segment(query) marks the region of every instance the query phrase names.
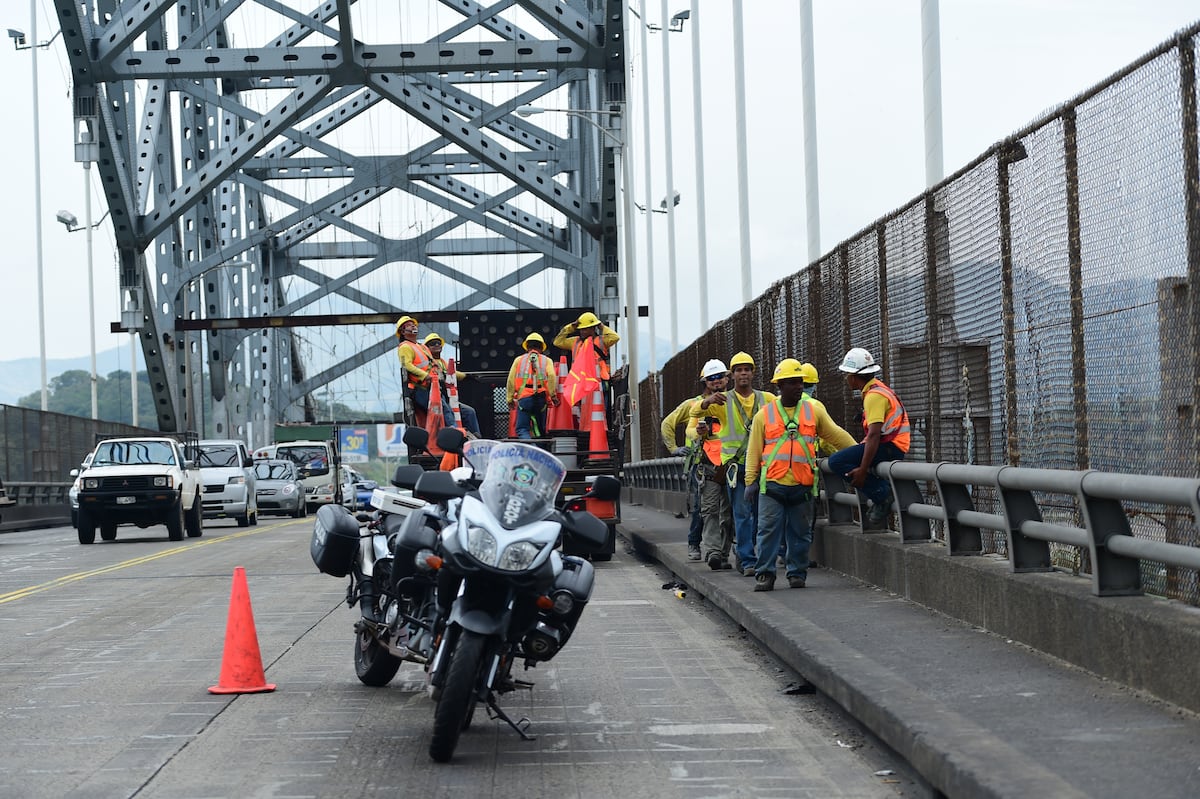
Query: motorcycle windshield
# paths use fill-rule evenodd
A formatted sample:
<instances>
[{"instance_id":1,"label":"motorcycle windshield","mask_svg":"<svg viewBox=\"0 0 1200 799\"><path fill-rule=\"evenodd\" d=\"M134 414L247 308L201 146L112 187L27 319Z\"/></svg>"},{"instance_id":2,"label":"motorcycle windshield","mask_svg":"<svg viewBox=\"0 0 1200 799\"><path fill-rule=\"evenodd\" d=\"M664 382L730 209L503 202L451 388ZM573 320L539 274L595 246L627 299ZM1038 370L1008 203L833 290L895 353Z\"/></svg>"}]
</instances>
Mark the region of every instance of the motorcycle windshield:
<instances>
[{"instance_id":1,"label":"motorcycle windshield","mask_svg":"<svg viewBox=\"0 0 1200 799\"><path fill-rule=\"evenodd\" d=\"M463 446L463 453L465 461L471 466L477 476L486 475L490 454L493 448L499 444L496 440L475 439L466 441Z\"/></svg>"},{"instance_id":2,"label":"motorcycle windshield","mask_svg":"<svg viewBox=\"0 0 1200 799\"><path fill-rule=\"evenodd\" d=\"M497 441L490 451L484 479L479 490L481 500L492 514L508 530L543 519L553 510L556 497L566 474L566 469L562 462L552 454L532 445Z\"/></svg>"}]
</instances>

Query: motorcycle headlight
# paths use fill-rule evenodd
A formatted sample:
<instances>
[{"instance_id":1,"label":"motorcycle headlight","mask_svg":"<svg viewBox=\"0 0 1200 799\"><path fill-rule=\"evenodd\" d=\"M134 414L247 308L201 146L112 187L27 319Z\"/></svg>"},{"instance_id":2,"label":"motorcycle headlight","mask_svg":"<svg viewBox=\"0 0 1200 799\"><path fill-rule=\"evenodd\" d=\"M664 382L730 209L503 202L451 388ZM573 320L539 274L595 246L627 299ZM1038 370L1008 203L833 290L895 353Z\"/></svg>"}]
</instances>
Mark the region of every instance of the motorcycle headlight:
<instances>
[{"instance_id":1,"label":"motorcycle headlight","mask_svg":"<svg viewBox=\"0 0 1200 799\"><path fill-rule=\"evenodd\" d=\"M507 547L504 551L500 561L497 565L500 569L515 571L527 570L539 552L539 548L529 542L517 542Z\"/></svg>"},{"instance_id":2,"label":"motorcycle headlight","mask_svg":"<svg viewBox=\"0 0 1200 799\"><path fill-rule=\"evenodd\" d=\"M468 533L468 553L475 558L488 565L495 565L497 554L495 537L485 529L477 527L470 527Z\"/></svg>"},{"instance_id":3,"label":"motorcycle headlight","mask_svg":"<svg viewBox=\"0 0 1200 799\"><path fill-rule=\"evenodd\" d=\"M552 595L553 606L551 607L556 614L565 616L573 610L575 603L575 599L569 591L561 590Z\"/></svg>"}]
</instances>

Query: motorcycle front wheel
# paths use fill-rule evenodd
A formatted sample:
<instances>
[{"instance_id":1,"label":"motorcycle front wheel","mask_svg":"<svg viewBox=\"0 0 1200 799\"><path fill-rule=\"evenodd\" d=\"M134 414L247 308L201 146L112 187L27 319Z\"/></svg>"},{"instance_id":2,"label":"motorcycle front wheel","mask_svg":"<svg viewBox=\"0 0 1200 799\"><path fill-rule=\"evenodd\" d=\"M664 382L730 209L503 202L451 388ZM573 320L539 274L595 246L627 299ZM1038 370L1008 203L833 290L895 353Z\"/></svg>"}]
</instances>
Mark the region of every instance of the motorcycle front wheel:
<instances>
[{"instance_id":1,"label":"motorcycle front wheel","mask_svg":"<svg viewBox=\"0 0 1200 799\"><path fill-rule=\"evenodd\" d=\"M392 680L399 669L402 661L386 649L366 628L357 631L354 656L356 673L359 680L366 685L374 687L381 687L386 685Z\"/></svg>"},{"instance_id":2,"label":"motorcycle front wheel","mask_svg":"<svg viewBox=\"0 0 1200 799\"><path fill-rule=\"evenodd\" d=\"M485 637L463 629L452 654L446 680L441 692L441 697L435 709L433 733L429 749L430 756L435 762L444 763L451 759L462 731L469 722L469 714L473 711L477 701L476 690L477 679L485 648Z\"/></svg>"}]
</instances>

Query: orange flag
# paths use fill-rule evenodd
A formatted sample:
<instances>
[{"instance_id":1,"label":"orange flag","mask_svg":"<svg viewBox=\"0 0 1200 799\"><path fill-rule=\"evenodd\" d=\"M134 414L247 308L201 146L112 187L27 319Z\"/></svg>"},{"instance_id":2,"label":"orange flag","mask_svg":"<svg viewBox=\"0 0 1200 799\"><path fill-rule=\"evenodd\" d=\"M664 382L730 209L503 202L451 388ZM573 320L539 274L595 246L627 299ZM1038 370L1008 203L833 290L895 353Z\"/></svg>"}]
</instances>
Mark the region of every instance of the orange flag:
<instances>
[{"instance_id":1,"label":"orange flag","mask_svg":"<svg viewBox=\"0 0 1200 799\"><path fill-rule=\"evenodd\" d=\"M571 369L566 379L560 388L568 407L573 406L592 393L600 388L600 382L597 376L597 360L594 346L583 346L579 355L571 365Z\"/></svg>"}]
</instances>

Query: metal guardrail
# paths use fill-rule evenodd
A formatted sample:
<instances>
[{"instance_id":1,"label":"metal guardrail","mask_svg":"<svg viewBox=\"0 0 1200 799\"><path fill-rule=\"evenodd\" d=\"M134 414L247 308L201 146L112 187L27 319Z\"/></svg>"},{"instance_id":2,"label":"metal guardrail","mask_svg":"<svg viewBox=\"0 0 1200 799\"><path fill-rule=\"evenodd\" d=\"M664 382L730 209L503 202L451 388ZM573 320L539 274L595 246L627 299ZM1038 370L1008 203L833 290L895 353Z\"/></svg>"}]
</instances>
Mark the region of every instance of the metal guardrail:
<instances>
[{"instance_id":1,"label":"metal guardrail","mask_svg":"<svg viewBox=\"0 0 1200 799\"><path fill-rule=\"evenodd\" d=\"M898 461L878 464L875 472L891 482L900 521L900 537L903 542L924 542L932 539L931 521L944 522L949 555L954 556L983 554L983 529L1005 533L1011 570L1016 573L1052 571L1050 542L1080 547L1090 554L1092 591L1095 596L1141 595L1142 591L1140 560L1153 561L1171 567L1200 570L1200 547L1150 540L1134 536L1123 502L1153 503L1191 510L1194 524L1200 520L1200 479L1097 472ZM684 491L683 458L667 458L627 464L625 473L627 486L668 491ZM829 523L855 524L854 507L859 509L858 520L865 517L865 500L840 476L829 471L826 461L821 459L822 486ZM1045 522L1034 491L1069 496L1076 502L1084 527ZM971 488L992 488L999 498L1000 514L977 511ZM941 505L927 503L920 482L935 486Z\"/></svg>"},{"instance_id":2,"label":"metal guardrail","mask_svg":"<svg viewBox=\"0 0 1200 799\"><path fill-rule=\"evenodd\" d=\"M69 491L71 483L33 482L10 482L3 484L7 497L13 503L0 506L0 530L11 531L70 524Z\"/></svg>"}]
</instances>

